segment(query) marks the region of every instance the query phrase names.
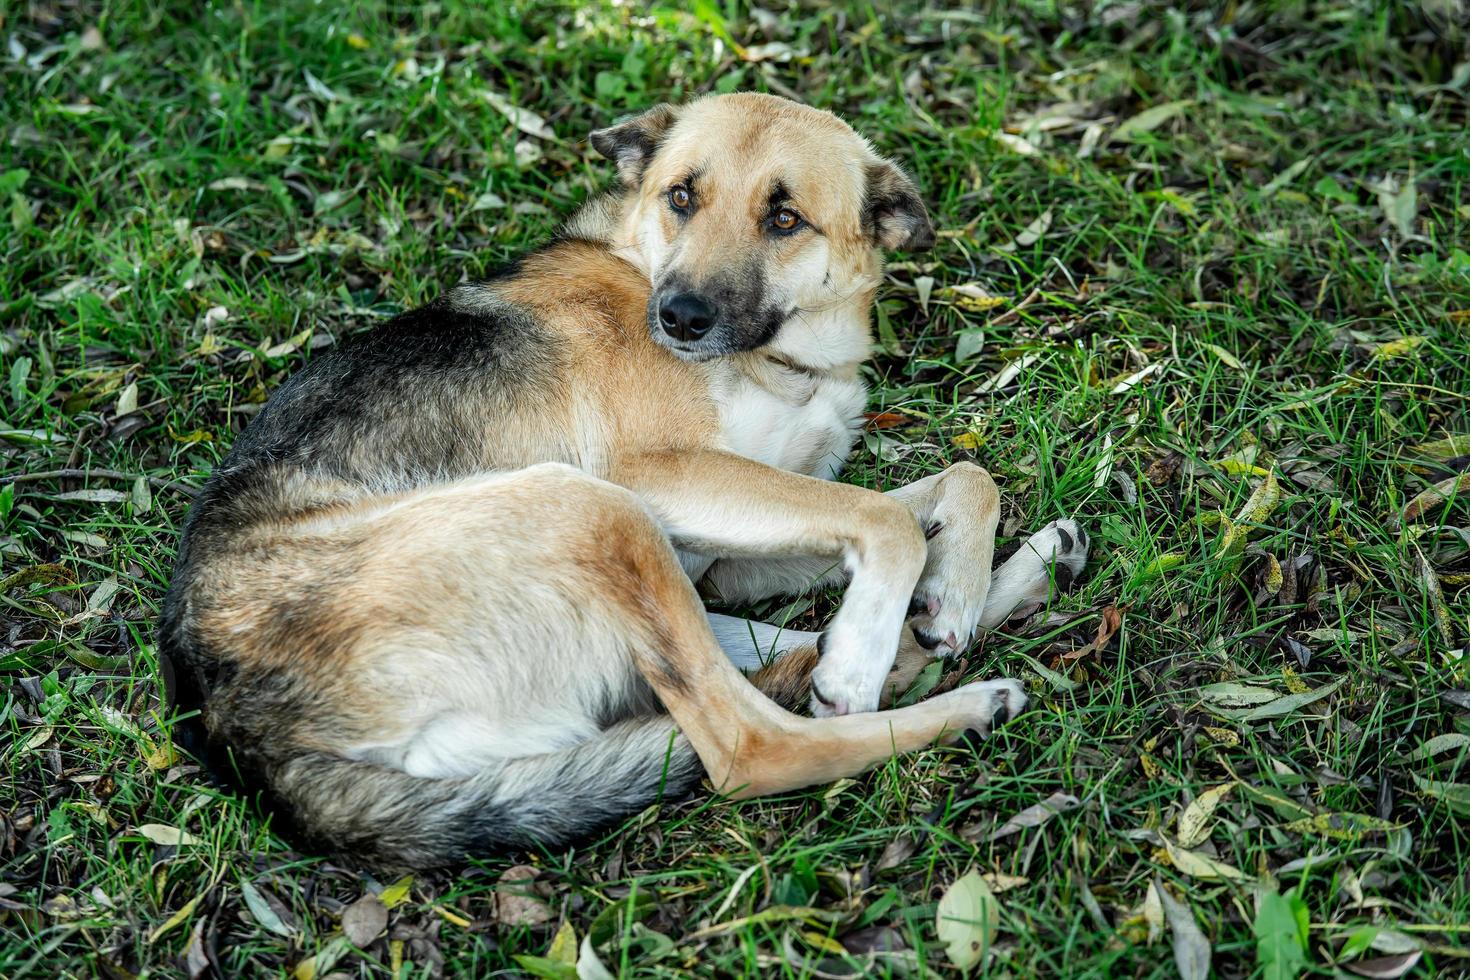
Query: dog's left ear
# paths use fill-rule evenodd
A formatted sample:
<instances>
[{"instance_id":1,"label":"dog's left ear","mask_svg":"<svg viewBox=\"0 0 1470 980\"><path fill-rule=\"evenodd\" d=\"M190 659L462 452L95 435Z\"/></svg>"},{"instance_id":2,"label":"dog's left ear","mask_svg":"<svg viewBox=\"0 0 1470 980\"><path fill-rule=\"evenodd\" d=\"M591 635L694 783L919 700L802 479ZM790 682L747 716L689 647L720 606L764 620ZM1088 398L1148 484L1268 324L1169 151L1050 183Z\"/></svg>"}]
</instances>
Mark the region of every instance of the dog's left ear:
<instances>
[{"instance_id":1,"label":"dog's left ear","mask_svg":"<svg viewBox=\"0 0 1470 980\"><path fill-rule=\"evenodd\" d=\"M879 247L890 250L921 251L931 248L935 242L934 228L918 191L912 180L896 165L887 161L868 164L864 208L864 226L870 237Z\"/></svg>"},{"instance_id":2,"label":"dog's left ear","mask_svg":"<svg viewBox=\"0 0 1470 980\"><path fill-rule=\"evenodd\" d=\"M660 104L637 116L610 127L594 131L590 136L591 145L599 154L615 163L621 180L629 188L637 187L649 162L656 152L665 134L678 115L670 104Z\"/></svg>"}]
</instances>

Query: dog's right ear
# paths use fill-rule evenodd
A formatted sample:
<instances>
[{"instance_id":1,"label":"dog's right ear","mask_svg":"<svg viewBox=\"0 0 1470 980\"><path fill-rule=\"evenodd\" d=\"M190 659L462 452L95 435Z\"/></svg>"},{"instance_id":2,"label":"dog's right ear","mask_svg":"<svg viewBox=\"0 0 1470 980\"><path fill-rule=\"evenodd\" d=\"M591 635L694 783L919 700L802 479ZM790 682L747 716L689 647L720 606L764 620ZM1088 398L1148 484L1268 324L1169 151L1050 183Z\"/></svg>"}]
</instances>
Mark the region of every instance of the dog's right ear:
<instances>
[{"instance_id":1,"label":"dog's right ear","mask_svg":"<svg viewBox=\"0 0 1470 980\"><path fill-rule=\"evenodd\" d=\"M615 163L621 180L629 189L638 186L648 163L656 152L666 133L678 115L670 104L660 104L635 117L628 119L610 127L594 131L590 136L591 145L599 154Z\"/></svg>"}]
</instances>

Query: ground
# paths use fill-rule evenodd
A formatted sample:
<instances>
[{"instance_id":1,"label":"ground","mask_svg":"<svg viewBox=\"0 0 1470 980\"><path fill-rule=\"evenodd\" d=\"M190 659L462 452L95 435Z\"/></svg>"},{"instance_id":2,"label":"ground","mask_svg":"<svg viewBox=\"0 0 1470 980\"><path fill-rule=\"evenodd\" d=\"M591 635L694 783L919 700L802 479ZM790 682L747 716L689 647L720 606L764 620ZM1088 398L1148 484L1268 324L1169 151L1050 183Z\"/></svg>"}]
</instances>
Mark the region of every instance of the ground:
<instances>
[{"instance_id":1,"label":"ground","mask_svg":"<svg viewBox=\"0 0 1470 980\"><path fill-rule=\"evenodd\" d=\"M0 667L5 685L0 827L0 974L7 976L311 976L570 975L580 947L585 975L754 975L953 974L976 957L998 976L1283 976L1348 969L1379 977L1470 971L1470 684L1464 652L1470 625L1470 158L1465 137L1470 80L1463 3L1017 3L974 11L864 4L643 10L639 4L109 4L40 0L1 6L0 154ZM610 174L584 140L592 128L656 102L749 87L836 109L916 175L942 232L935 251L893 265L882 294L867 432L846 479L885 489L966 458L989 467L1004 491L1003 546L1062 514L1083 519L1095 542L1089 571L1048 610L983 640L922 684L1010 674L1026 682L1034 708L980 747L930 750L855 780L763 801L671 801L573 851L496 856L462 871L395 880L291 850L257 810L213 787L171 743L152 631L190 495L275 386L318 351L538 243ZM823 595L754 611L810 624L833 607Z\"/></svg>"}]
</instances>

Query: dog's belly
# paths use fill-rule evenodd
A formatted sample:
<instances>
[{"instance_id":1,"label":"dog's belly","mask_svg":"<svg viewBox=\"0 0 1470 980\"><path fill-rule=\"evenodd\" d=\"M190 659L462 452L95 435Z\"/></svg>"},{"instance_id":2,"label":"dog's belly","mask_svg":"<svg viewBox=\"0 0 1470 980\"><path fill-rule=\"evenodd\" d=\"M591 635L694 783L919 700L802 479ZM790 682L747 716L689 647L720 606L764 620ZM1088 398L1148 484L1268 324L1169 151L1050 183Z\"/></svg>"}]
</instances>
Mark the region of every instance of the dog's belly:
<instances>
[{"instance_id":1,"label":"dog's belly","mask_svg":"<svg viewBox=\"0 0 1470 980\"><path fill-rule=\"evenodd\" d=\"M729 450L767 465L823 479L837 478L857 438L867 391L859 380L795 376L789 389L776 392L741 378L718 402L724 443Z\"/></svg>"}]
</instances>

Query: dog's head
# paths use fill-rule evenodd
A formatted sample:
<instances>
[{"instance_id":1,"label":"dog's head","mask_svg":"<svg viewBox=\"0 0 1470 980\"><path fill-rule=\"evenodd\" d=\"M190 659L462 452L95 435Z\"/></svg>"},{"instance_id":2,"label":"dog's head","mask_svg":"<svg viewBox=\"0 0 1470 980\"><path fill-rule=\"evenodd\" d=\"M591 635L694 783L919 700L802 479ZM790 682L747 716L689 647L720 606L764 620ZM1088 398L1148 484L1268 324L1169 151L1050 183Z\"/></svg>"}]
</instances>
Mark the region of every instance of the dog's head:
<instances>
[{"instance_id":1,"label":"dog's head","mask_svg":"<svg viewBox=\"0 0 1470 980\"><path fill-rule=\"evenodd\" d=\"M878 156L867 142L833 114L773 96L737 94L707 97L677 108L663 104L637 117L591 134L593 148L615 162L627 195L615 245L647 274L653 287L647 316L653 337L682 357L693 360L770 347L814 368L861 360L868 344L867 309L881 274L883 249L925 249L935 241L931 222L913 183L895 164Z\"/></svg>"}]
</instances>

